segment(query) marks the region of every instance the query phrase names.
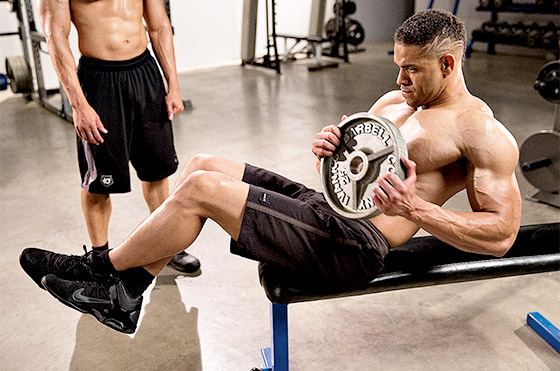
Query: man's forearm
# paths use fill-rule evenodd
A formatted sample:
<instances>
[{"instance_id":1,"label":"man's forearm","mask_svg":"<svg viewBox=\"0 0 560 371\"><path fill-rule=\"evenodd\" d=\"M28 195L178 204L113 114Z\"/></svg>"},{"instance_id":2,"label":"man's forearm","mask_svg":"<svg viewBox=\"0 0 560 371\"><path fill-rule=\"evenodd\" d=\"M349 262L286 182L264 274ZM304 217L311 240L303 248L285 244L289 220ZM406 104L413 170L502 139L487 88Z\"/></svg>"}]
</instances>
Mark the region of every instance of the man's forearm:
<instances>
[{"instance_id":1,"label":"man's forearm","mask_svg":"<svg viewBox=\"0 0 560 371\"><path fill-rule=\"evenodd\" d=\"M76 70L75 60L67 40L58 40L55 38L47 38L47 44L49 49L49 53L56 73L68 97L70 103L74 110L87 102L80 85Z\"/></svg>"},{"instance_id":2,"label":"man's forearm","mask_svg":"<svg viewBox=\"0 0 560 371\"><path fill-rule=\"evenodd\" d=\"M463 251L498 256L502 256L514 242L516 234L518 228L513 221L503 220L497 212L455 212L447 210L437 205L421 200L415 206L413 210L406 218L439 239Z\"/></svg>"},{"instance_id":3,"label":"man's forearm","mask_svg":"<svg viewBox=\"0 0 560 371\"><path fill-rule=\"evenodd\" d=\"M154 30L149 30L150 42L151 42L155 53L161 66L169 88L169 92L179 92L179 86L176 68L175 56L173 42L173 36L170 24L169 22L163 22L159 28Z\"/></svg>"}]
</instances>

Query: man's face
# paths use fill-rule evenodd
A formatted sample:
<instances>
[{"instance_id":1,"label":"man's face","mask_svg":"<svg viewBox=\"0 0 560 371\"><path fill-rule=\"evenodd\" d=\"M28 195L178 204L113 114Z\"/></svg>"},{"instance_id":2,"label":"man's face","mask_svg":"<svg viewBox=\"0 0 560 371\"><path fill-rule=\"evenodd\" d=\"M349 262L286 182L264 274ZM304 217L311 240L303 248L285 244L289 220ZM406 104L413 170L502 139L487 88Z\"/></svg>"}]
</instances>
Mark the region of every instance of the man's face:
<instances>
[{"instance_id":1,"label":"man's face","mask_svg":"<svg viewBox=\"0 0 560 371\"><path fill-rule=\"evenodd\" d=\"M396 83L400 86L402 95L405 99L408 105L415 108L428 104L434 101L441 95L444 85L443 83L444 77L440 60L435 58L429 58L421 54L419 46L407 46L399 43L395 43L394 48L394 62L400 68Z\"/></svg>"}]
</instances>

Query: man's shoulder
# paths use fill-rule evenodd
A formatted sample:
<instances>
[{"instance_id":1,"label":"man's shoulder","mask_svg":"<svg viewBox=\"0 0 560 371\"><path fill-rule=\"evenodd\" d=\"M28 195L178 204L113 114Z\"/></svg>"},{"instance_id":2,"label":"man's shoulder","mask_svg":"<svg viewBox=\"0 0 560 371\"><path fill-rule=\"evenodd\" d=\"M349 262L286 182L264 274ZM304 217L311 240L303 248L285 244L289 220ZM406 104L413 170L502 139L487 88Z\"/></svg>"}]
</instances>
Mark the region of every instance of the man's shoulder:
<instances>
[{"instance_id":1,"label":"man's shoulder","mask_svg":"<svg viewBox=\"0 0 560 371\"><path fill-rule=\"evenodd\" d=\"M401 104L406 103L405 99L402 96L400 90L394 90L386 93L377 100L370 109L369 112L375 114L382 115L385 108L391 107L395 107Z\"/></svg>"},{"instance_id":2,"label":"man's shoulder","mask_svg":"<svg viewBox=\"0 0 560 371\"><path fill-rule=\"evenodd\" d=\"M403 98L400 90L393 90L386 93L382 96L379 98L377 102L380 102L387 105L395 104L399 104L407 101Z\"/></svg>"},{"instance_id":3,"label":"man's shoulder","mask_svg":"<svg viewBox=\"0 0 560 371\"><path fill-rule=\"evenodd\" d=\"M458 112L457 119L457 126L461 135L460 140L465 147L468 148L468 152L481 154L482 152L486 153L490 153L494 156L500 157L513 155L517 148L516 140L503 123L502 123L495 118L490 108L482 100L475 98L476 100L472 106ZM479 151L482 147L486 151Z\"/></svg>"}]
</instances>

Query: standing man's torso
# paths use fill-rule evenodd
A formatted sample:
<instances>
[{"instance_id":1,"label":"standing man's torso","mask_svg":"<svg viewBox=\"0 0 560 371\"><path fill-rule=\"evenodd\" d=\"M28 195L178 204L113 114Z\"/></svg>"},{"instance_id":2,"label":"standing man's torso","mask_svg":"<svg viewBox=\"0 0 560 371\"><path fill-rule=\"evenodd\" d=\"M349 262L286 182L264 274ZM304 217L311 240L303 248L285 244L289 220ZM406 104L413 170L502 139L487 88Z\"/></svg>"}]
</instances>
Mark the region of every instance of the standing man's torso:
<instances>
[{"instance_id":1,"label":"standing man's torso","mask_svg":"<svg viewBox=\"0 0 560 371\"><path fill-rule=\"evenodd\" d=\"M143 0L69 0L72 23L76 26L78 34L78 44L81 55L104 60L126 60L136 57L146 50L148 41L143 21Z\"/></svg>"}]
</instances>

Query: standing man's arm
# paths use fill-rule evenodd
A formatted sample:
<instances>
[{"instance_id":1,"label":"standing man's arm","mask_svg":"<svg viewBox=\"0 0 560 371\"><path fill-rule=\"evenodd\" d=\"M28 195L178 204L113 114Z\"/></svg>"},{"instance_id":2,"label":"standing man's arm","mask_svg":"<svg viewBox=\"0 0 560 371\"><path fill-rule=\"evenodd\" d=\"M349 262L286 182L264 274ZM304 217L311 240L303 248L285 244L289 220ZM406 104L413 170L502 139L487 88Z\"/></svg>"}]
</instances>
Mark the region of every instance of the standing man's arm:
<instances>
[{"instance_id":1,"label":"standing man's arm","mask_svg":"<svg viewBox=\"0 0 560 371\"><path fill-rule=\"evenodd\" d=\"M161 66L168 84L168 93L166 97L166 102L169 119L172 120L175 115L184 110L183 102L180 95L180 91L177 74L173 41L173 35L170 22L163 6L162 0L144 0L144 17L147 26L151 44Z\"/></svg>"},{"instance_id":2,"label":"standing man's arm","mask_svg":"<svg viewBox=\"0 0 560 371\"><path fill-rule=\"evenodd\" d=\"M37 6L38 12L46 38L50 56L55 70L62 86L66 93L73 109L73 119L75 128L78 135L83 139L91 143L96 144L102 143L103 139L100 133L107 133L97 114L89 104L86 99L81 88L77 74L75 61L69 43L68 39L71 27L71 18L69 0L37 0Z\"/></svg>"}]
</instances>

